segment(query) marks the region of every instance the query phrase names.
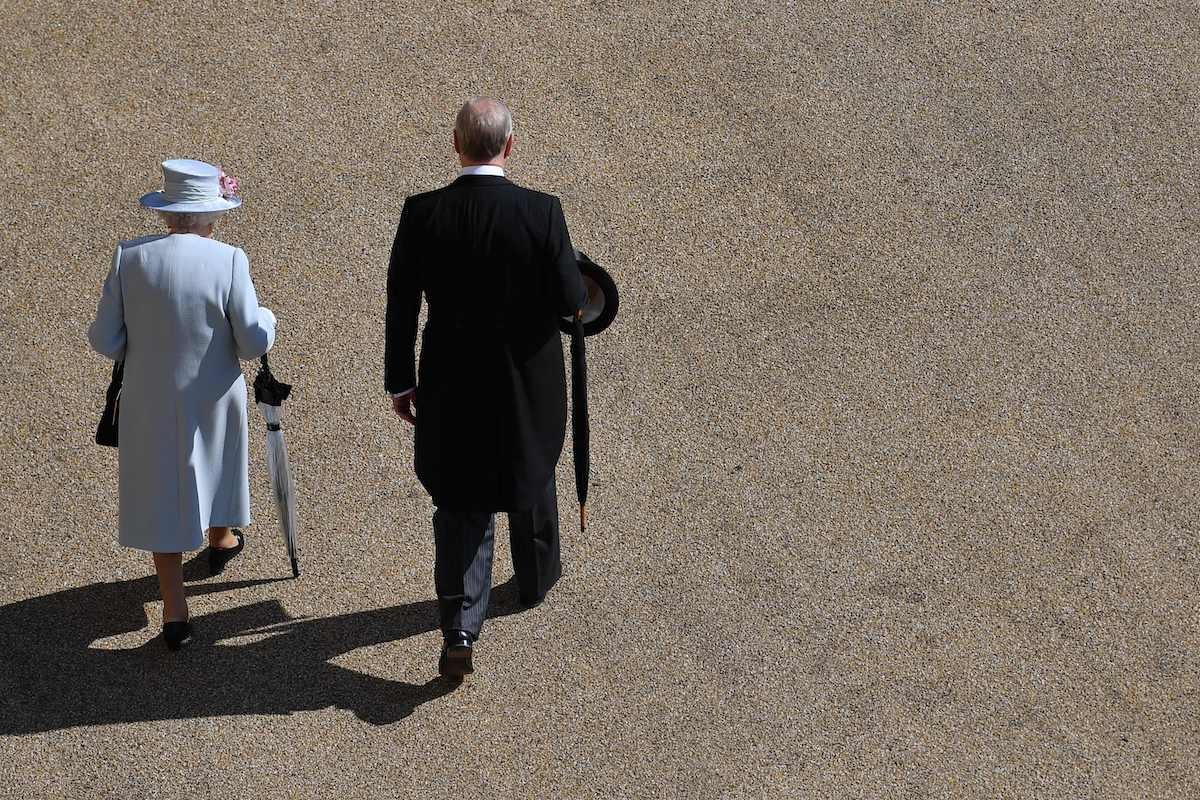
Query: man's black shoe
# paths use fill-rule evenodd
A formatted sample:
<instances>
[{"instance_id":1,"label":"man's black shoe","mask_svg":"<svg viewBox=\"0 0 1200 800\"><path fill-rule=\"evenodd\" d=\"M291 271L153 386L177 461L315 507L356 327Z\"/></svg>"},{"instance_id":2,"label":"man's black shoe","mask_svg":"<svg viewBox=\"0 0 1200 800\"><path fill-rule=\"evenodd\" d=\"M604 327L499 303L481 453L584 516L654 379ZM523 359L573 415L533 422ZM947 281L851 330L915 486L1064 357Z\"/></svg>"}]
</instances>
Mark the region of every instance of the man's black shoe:
<instances>
[{"instance_id":1,"label":"man's black shoe","mask_svg":"<svg viewBox=\"0 0 1200 800\"><path fill-rule=\"evenodd\" d=\"M521 606L527 609L531 609L540 605L544 600L546 595L544 593L541 597L533 596L519 595L519 602Z\"/></svg>"},{"instance_id":2,"label":"man's black shoe","mask_svg":"<svg viewBox=\"0 0 1200 800\"><path fill-rule=\"evenodd\" d=\"M456 630L446 632L444 644L439 661L439 674L450 679L461 681L465 675L473 673L472 655L473 651L473 640L468 632Z\"/></svg>"}]
</instances>

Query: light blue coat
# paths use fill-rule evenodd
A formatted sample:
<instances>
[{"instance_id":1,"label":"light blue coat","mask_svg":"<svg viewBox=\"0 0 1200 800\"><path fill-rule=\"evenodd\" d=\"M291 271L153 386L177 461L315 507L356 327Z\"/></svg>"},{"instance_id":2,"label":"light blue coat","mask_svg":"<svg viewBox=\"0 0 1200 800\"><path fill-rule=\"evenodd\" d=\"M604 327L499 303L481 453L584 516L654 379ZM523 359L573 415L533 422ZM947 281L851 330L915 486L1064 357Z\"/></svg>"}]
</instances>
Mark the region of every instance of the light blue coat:
<instances>
[{"instance_id":1,"label":"light blue coat","mask_svg":"<svg viewBox=\"0 0 1200 800\"><path fill-rule=\"evenodd\" d=\"M157 552L182 552L203 546L205 529L211 526L243 526L250 522L247 439L247 390L238 359L255 359L272 348L277 321L270 310L259 306L243 250L194 234L168 234L121 242L116 249L88 335L92 348L112 360L125 360L124 382L119 403L119 540L122 545Z\"/></svg>"}]
</instances>

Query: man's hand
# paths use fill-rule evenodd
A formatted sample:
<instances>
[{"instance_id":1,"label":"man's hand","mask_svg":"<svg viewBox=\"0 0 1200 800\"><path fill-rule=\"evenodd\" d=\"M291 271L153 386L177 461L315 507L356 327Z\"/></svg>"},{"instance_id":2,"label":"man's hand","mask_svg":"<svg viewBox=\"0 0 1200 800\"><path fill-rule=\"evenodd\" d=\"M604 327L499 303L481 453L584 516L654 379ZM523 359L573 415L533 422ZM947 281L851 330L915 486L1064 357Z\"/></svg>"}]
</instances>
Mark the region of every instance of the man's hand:
<instances>
[{"instance_id":1,"label":"man's hand","mask_svg":"<svg viewBox=\"0 0 1200 800\"><path fill-rule=\"evenodd\" d=\"M402 395L392 397L392 406L395 413L396 414L411 424L416 425L415 408L416 404L415 399L415 389Z\"/></svg>"}]
</instances>

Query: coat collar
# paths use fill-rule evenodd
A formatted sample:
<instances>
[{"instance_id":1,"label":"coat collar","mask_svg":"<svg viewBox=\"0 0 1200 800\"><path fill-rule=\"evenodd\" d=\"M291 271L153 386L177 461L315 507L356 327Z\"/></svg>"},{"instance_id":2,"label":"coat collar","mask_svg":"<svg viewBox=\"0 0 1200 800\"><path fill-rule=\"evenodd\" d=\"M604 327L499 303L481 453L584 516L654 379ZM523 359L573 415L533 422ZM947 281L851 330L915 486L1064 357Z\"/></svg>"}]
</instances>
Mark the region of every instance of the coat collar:
<instances>
[{"instance_id":1,"label":"coat collar","mask_svg":"<svg viewBox=\"0 0 1200 800\"><path fill-rule=\"evenodd\" d=\"M503 185L511 182L504 176L482 175L461 175L450 185L459 186L486 186Z\"/></svg>"}]
</instances>

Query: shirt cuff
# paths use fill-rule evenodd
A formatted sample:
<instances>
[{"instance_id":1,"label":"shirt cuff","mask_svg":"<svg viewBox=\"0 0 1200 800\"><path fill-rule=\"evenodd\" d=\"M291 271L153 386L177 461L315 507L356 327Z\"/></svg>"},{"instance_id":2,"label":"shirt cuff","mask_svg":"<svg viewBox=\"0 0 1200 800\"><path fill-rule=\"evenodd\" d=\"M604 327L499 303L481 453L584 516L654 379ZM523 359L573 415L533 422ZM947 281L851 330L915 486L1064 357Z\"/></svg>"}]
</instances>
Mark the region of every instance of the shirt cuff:
<instances>
[{"instance_id":1,"label":"shirt cuff","mask_svg":"<svg viewBox=\"0 0 1200 800\"><path fill-rule=\"evenodd\" d=\"M402 392L389 393L391 397L396 398L402 397L410 394L415 391L416 387L414 386Z\"/></svg>"}]
</instances>

